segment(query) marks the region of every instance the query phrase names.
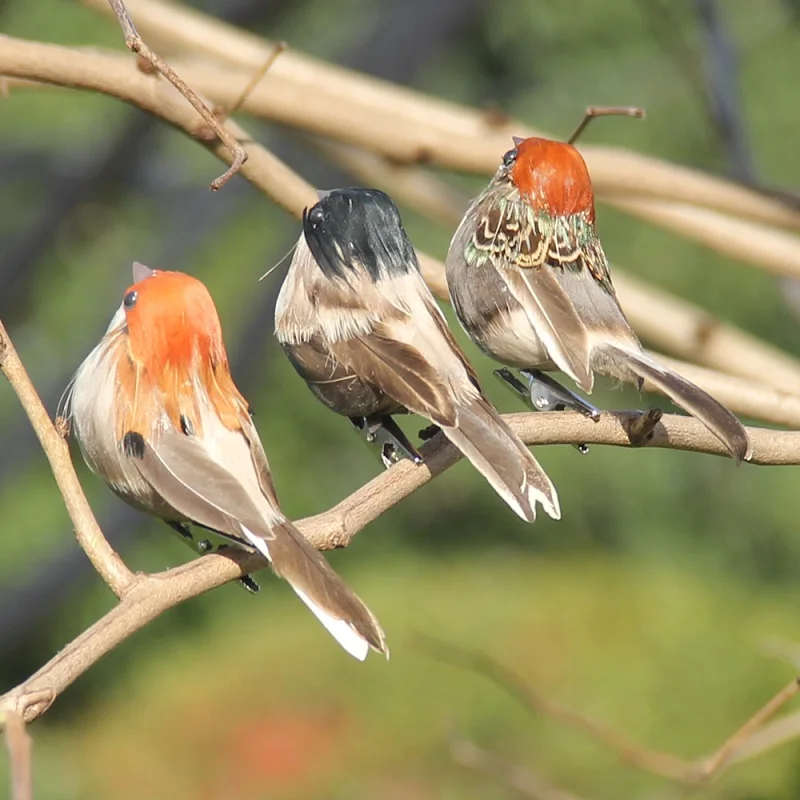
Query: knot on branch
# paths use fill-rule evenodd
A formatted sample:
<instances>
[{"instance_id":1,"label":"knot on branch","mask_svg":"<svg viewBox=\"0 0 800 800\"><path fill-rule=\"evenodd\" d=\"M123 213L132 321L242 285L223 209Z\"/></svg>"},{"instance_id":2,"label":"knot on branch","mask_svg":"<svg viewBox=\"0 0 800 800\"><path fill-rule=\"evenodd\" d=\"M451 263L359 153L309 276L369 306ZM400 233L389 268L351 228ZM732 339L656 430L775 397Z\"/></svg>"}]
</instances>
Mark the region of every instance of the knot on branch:
<instances>
[{"instance_id":1,"label":"knot on branch","mask_svg":"<svg viewBox=\"0 0 800 800\"><path fill-rule=\"evenodd\" d=\"M639 447L647 445L652 439L654 435L655 427L661 419L663 414L662 410L658 408L652 407L644 411L633 414L629 417L621 419L622 425L628 437L629 441L631 447Z\"/></svg>"}]
</instances>

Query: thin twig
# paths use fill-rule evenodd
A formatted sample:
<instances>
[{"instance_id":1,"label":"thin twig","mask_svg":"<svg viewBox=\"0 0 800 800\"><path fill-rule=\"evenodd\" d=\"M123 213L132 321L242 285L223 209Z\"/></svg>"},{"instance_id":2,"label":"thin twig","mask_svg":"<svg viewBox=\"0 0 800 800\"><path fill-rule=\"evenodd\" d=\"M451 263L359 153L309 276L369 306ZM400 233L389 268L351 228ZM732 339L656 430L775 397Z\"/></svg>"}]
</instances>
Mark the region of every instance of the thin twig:
<instances>
[{"instance_id":1,"label":"thin twig","mask_svg":"<svg viewBox=\"0 0 800 800\"><path fill-rule=\"evenodd\" d=\"M454 761L463 766L491 777L501 785L535 800L581 800L577 795L564 791L525 766L511 763L467 740L459 738L450 740L448 748Z\"/></svg>"},{"instance_id":2,"label":"thin twig","mask_svg":"<svg viewBox=\"0 0 800 800\"><path fill-rule=\"evenodd\" d=\"M529 685L513 672L484 654L424 636L418 638L420 648L437 660L481 675L514 697L531 712L547 716L570 727L581 731L598 744L617 755L620 760L638 769L687 785L707 782L721 774L734 759L735 755L771 717L800 691L800 678L796 678L773 697L715 750L710 756L694 761L687 761L671 754L651 749L644 746L600 721L591 719L556 703Z\"/></svg>"},{"instance_id":3,"label":"thin twig","mask_svg":"<svg viewBox=\"0 0 800 800\"><path fill-rule=\"evenodd\" d=\"M606 106L591 106L586 109L584 117L575 130L567 140L567 144L574 144L592 121L600 117L609 116L627 116L640 119L644 119L646 115L644 109L636 107Z\"/></svg>"},{"instance_id":4,"label":"thin twig","mask_svg":"<svg viewBox=\"0 0 800 800\"><path fill-rule=\"evenodd\" d=\"M800 690L800 678L796 678L772 698L748 720L710 756L694 765L693 770L697 780L708 781L722 771L731 761L733 756L781 708L798 694Z\"/></svg>"},{"instance_id":5,"label":"thin twig","mask_svg":"<svg viewBox=\"0 0 800 800\"><path fill-rule=\"evenodd\" d=\"M124 35L126 47L147 62L180 92L203 118L209 127L230 151L233 159L229 169L211 183L211 189L215 191L223 187L241 168L247 159L247 153L241 145L223 126L212 111L179 75L147 45L139 34L128 12L124 0L107 0L110 6L116 16Z\"/></svg>"},{"instance_id":6,"label":"thin twig","mask_svg":"<svg viewBox=\"0 0 800 800\"><path fill-rule=\"evenodd\" d=\"M11 800L33 800L32 784L31 753L31 740L25 729L25 722L20 714L10 710L0 714L0 721L4 728L6 745L9 757L11 782Z\"/></svg>"},{"instance_id":7,"label":"thin twig","mask_svg":"<svg viewBox=\"0 0 800 800\"><path fill-rule=\"evenodd\" d=\"M751 759L788 742L796 740L800 735L800 712L794 712L772 721L756 732L732 755L730 761L736 763Z\"/></svg>"},{"instance_id":8,"label":"thin twig","mask_svg":"<svg viewBox=\"0 0 800 800\"><path fill-rule=\"evenodd\" d=\"M437 660L483 676L516 699L529 711L549 717L567 726L581 731L593 740L614 753L627 764L675 781L682 781L687 769L686 763L679 758L670 754L644 748L632 739L603 723L561 706L530 686L513 672L486 655L425 636L419 638L420 649Z\"/></svg>"},{"instance_id":9,"label":"thin twig","mask_svg":"<svg viewBox=\"0 0 800 800\"><path fill-rule=\"evenodd\" d=\"M220 122L223 122L231 116L240 108L280 55L288 48L288 43L281 41L275 44L273 50L265 61L261 66L253 75L251 79L238 98L234 101L230 107L221 106L215 109L215 114Z\"/></svg>"}]
</instances>

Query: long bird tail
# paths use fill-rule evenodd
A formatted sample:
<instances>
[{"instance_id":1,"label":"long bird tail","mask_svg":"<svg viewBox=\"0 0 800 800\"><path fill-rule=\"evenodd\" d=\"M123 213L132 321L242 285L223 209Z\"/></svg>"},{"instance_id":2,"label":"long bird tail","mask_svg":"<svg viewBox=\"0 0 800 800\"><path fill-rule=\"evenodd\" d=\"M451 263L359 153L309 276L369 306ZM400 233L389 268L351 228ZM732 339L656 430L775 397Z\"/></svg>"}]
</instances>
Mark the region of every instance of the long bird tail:
<instances>
[{"instance_id":1,"label":"long bird tail","mask_svg":"<svg viewBox=\"0 0 800 800\"><path fill-rule=\"evenodd\" d=\"M608 345L606 348L610 356L620 363L624 363L635 375L650 382L678 405L705 425L720 441L738 463L749 458L752 454L751 447L745 428L733 413L703 390L666 366L661 365L642 351Z\"/></svg>"},{"instance_id":2,"label":"long bird tail","mask_svg":"<svg viewBox=\"0 0 800 800\"><path fill-rule=\"evenodd\" d=\"M284 520L271 527L269 539L245 530L246 539L269 560L275 573L287 581L294 591L329 632L349 654L362 661L366 658L370 647L388 657L389 653L383 631L374 614L291 522Z\"/></svg>"},{"instance_id":3,"label":"long bird tail","mask_svg":"<svg viewBox=\"0 0 800 800\"><path fill-rule=\"evenodd\" d=\"M557 493L551 481L529 450L510 429L498 414L481 396L466 405L457 406L457 427L442 427L444 434L470 461L508 505L525 521L532 522L536 519L536 502L540 503L547 514L554 519L560 519L561 514Z\"/></svg>"}]
</instances>

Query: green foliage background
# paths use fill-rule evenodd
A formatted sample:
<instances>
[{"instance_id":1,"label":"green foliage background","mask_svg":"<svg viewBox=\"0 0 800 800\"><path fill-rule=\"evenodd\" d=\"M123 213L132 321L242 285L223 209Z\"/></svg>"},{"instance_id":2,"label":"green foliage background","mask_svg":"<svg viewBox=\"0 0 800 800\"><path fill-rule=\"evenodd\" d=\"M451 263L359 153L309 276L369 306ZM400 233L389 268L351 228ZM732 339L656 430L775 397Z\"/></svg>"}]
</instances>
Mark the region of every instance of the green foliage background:
<instances>
[{"instance_id":1,"label":"green foliage background","mask_svg":"<svg viewBox=\"0 0 800 800\"><path fill-rule=\"evenodd\" d=\"M654 797L664 782L620 765L614 757L552 721L532 717L482 678L435 662L420 653L413 636L427 634L492 655L558 702L607 722L648 744L690 758L708 752L791 677L791 669L763 654L768 639L797 640L800 565L795 468L758 468L691 454L594 448L586 458L567 446L536 451L559 490L564 517L558 524L543 516L532 529L516 519L467 463L458 466L386 514L331 560L379 615L390 641L392 661L353 662L337 648L286 588L265 574L256 599L230 585L175 609L129 640L78 681L33 728L37 798L494 798L506 791L454 765L445 746L451 728L589 798ZM176 242L170 263L158 263L173 220L151 195L121 187L111 212L103 199L81 202L37 264L31 299L7 323L37 386L75 367L101 334L129 281L131 260L193 273L209 284L233 350L266 345L258 372L237 376L254 407L285 511L296 518L328 508L376 474L378 467L343 421L323 411L271 341L270 323L241 343L245 320L268 286L256 279L282 256L298 233L298 225L257 192L244 188L232 214L226 189L213 198L222 220L185 250ZM509 0L492 4L479 29L438 53L418 75L417 88L470 104L499 101L508 112L560 137L570 133L588 103L646 106L647 121L609 120L592 126L584 141L617 145L720 173L727 168L696 92L677 62L658 45L646 3L624 0L531 3ZM792 352L798 351L798 326L772 277L600 206L599 227L611 260ZM798 186L796 73L800 52L797 24L778 0L739 2L720 4L740 55L743 108L758 175L767 185ZM13 93L0 100L0 154L36 148L54 167L78 164L113 137L128 110L109 98L55 91ZM39 453L8 472L0 488L0 587L12 594L51 555L75 548L64 509L44 459ZM19 681L111 606L112 596L93 573L0 663L0 690ZM368 31L377 8L366 0L306 1L268 32L296 49L336 60ZM73 2L10 0L0 7L0 32L67 44L120 46L119 30ZM795 742L732 771L698 796L786 800L800 796L800 746ZM204 192L220 166L188 140L163 128L160 159L149 166L177 213ZM0 184L0 255L38 214L49 189L18 173ZM146 521L124 557L137 570L163 569L190 556L162 527ZM451 234L403 208L407 229L416 245L443 257ZM491 379L491 364L456 331L501 410L520 410ZM601 407L627 407L664 401L603 385L596 398ZM0 384L0 430L6 435L26 423L9 388ZM81 464L86 490L101 517L120 504ZM675 15L685 47L703 53L688 5ZM506 75L504 96L491 97L490 60ZM484 180L452 177L467 192L476 192ZM270 130L246 120L258 138L269 142ZM0 763L0 798L9 783Z\"/></svg>"}]
</instances>

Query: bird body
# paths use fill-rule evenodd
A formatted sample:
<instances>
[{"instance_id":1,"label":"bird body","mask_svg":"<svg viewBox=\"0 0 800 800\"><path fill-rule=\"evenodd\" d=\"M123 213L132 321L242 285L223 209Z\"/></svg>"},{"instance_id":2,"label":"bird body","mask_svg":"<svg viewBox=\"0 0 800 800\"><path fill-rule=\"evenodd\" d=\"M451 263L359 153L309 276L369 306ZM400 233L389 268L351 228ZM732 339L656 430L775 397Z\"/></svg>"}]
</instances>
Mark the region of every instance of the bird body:
<instances>
[{"instance_id":1,"label":"bird body","mask_svg":"<svg viewBox=\"0 0 800 800\"><path fill-rule=\"evenodd\" d=\"M137 264L134 271L135 284L128 290L103 339L78 369L69 394L69 414L87 464L126 502L170 523L195 523L262 554L349 653L363 660L370 646L386 653L384 635L375 617L280 510L266 455L251 419L249 406L231 378L217 311L203 283L182 273L150 270Z\"/></svg>"},{"instance_id":2,"label":"bird body","mask_svg":"<svg viewBox=\"0 0 800 800\"><path fill-rule=\"evenodd\" d=\"M482 395L475 373L452 336L442 314L420 274L417 257L403 229L398 212L390 198L378 190L344 189L330 192L304 214L303 229L276 305L275 333L294 367L322 402L337 413L353 418L411 411L429 419L465 454L520 517L532 522L537 500L554 519L560 516L556 491L541 467Z\"/></svg>"},{"instance_id":3,"label":"bird body","mask_svg":"<svg viewBox=\"0 0 800 800\"><path fill-rule=\"evenodd\" d=\"M734 415L701 389L645 354L619 303L611 279L608 262L596 230L594 200L588 170L578 150L570 144L535 137L516 140L489 185L471 204L452 239L446 262L447 279L452 303L463 328L483 351L496 360L521 369L562 370L586 392L592 391L595 372L641 385L646 378L691 414L697 416L723 443L738 461L750 455L746 432Z\"/></svg>"}]
</instances>

